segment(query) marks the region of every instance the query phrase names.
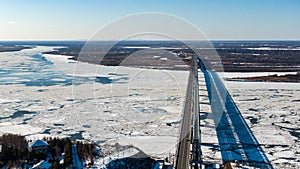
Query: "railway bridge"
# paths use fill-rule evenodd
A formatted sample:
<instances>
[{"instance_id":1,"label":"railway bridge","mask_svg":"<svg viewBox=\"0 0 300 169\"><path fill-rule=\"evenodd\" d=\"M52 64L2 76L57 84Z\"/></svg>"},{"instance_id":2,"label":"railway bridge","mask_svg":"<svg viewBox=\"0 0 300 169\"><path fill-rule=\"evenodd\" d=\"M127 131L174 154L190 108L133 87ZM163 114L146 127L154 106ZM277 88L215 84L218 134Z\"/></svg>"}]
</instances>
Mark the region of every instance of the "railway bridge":
<instances>
[{"instance_id":1,"label":"railway bridge","mask_svg":"<svg viewBox=\"0 0 300 169\"><path fill-rule=\"evenodd\" d=\"M273 169L271 164L254 135L250 129L230 94L223 83L217 72L209 68L208 67L204 59L199 56L194 56L191 65L186 93L186 97L182 119L180 135L180 140L177 148L175 168L178 169L193 169L211 168L219 166L221 168L232 168L231 164L256 168ZM220 151L222 160L220 164L214 164L206 162L202 157L203 156L201 148L203 145L201 141L200 108L201 105L199 101L199 81L198 74L203 73L211 109L215 126L215 129L218 141L218 150Z\"/></svg>"}]
</instances>

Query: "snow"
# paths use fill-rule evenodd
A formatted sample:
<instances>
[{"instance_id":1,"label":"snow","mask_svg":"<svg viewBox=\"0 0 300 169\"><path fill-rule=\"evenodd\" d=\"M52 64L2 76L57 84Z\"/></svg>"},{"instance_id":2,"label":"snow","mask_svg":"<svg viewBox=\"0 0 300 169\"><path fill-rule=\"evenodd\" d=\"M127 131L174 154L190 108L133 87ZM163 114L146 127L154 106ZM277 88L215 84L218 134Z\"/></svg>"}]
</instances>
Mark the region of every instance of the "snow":
<instances>
[{"instance_id":1,"label":"snow","mask_svg":"<svg viewBox=\"0 0 300 169\"><path fill-rule=\"evenodd\" d=\"M298 153L300 149L298 138L290 134L300 128L299 127L299 118L300 106L298 101L300 94L300 83L287 83L265 82L241 82L225 81L225 84L243 115L258 141L263 145L262 147L268 157L275 168L296 168L300 165L299 161L300 157ZM233 77L239 77L242 75L246 76L269 75L267 71L262 73L238 73L224 73L224 78ZM257 118L257 123L252 123L249 119L252 118Z\"/></svg>"},{"instance_id":2,"label":"snow","mask_svg":"<svg viewBox=\"0 0 300 169\"><path fill-rule=\"evenodd\" d=\"M134 49L147 49L151 47L148 46L125 46L121 48Z\"/></svg>"},{"instance_id":3,"label":"snow","mask_svg":"<svg viewBox=\"0 0 300 169\"><path fill-rule=\"evenodd\" d=\"M117 159L130 157L138 153L140 153L138 152L140 151L135 148L130 148L117 152L115 152L106 157L97 159L94 162L94 166L92 167L101 168L106 168L106 165L110 162Z\"/></svg>"},{"instance_id":4,"label":"snow","mask_svg":"<svg viewBox=\"0 0 300 169\"><path fill-rule=\"evenodd\" d=\"M278 159L273 162L276 164L288 163L289 161L290 160L282 159Z\"/></svg>"},{"instance_id":5,"label":"snow","mask_svg":"<svg viewBox=\"0 0 300 169\"><path fill-rule=\"evenodd\" d=\"M247 82L223 81L232 96L245 119L258 141L262 146L262 148L273 165L274 168L299 168L300 164L299 160L300 158L298 152L300 151L299 138L291 135L292 131L297 132L299 128L299 113L300 109L299 105L300 87L300 83L287 83L265 82ZM221 163L221 156L219 151L212 146L218 144L218 142L214 127L214 123L211 116L211 112L204 81L202 78L203 76L200 72L199 76L200 98L200 113L202 118L201 121L202 143L206 144L201 147L204 155L203 158L216 163ZM224 78L240 77L263 76L274 74L294 74L297 72L287 72L283 73L277 72L241 73L228 73L226 72L222 74ZM249 120L253 118L257 119L257 123L253 123Z\"/></svg>"},{"instance_id":6,"label":"snow","mask_svg":"<svg viewBox=\"0 0 300 169\"><path fill-rule=\"evenodd\" d=\"M25 139L30 140L40 140L44 138L47 138L54 137L49 134L32 134L25 137L27 138Z\"/></svg>"},{"instance_id":7,"label":"snow","mask_svg":"<svg viewBox=\"0 0 300 169\"><path fill-rule=\"evenodd\" d=\"M41 132L43 131L42 128L38 127L36 127L26 124L7 125L9 123L5 123L4 125L0 123L0 134L10 133L15 134L25 135L29 135Z\"/></svg>"},{"instance_id":8,"label":"snow","mask_svg":"<svg viewBox=\"0 0 300 169\"><path fill-rule=\"evenodd\" d=\"M162 154L164 154L175 153L177 141L178 141L178 137L164 136L132 136L130 137L123 137L119 138L120 144L127 145L132 144L134 145L147 154L158 156L159 156ZM172 145L174 146L169 146Z\"/></svg>"},{"instance_id":9,"label":"snow","mask_svg":"<svg viewBox=\"0 0 300 169\"><path fill-rule=\"evenodd\" d=\"M46 142L42 140L37 140L31 144L31 147L38 147L43 146L47 146L50 145Z\"/></svg>"},{"instance_id":10,"label":"snow","mask_svg":"<svg viewBox=\"0 0 300 169\"><path fill-rule=\"evenodd\" d=\"M223 72L222 75L227 78L231 78L246 77L263 76L277 75L276 74L279 76L290 74L294 74L294 75L298 73L296 72L243 72L239 73L233 72Z\"/></svg>"},{"instance_id":11,"label":"snow","mask_svg":"<svg viewBox=\"0 0 300 169\"><path fill-rule=\"evenodd\" d=\"M275 156L276 158L280 157L278 158L294 158L295 157L295 153L293 152L294 151L289 150L285 151L276 152L272 155Z\"/></svg>"},{"instance_id":12,"label":"snow","mask_svg":"<svg viewBox=\"0 0 300 169\"><path fill-rule=\"evenodd\" d=\"M135 148L130 148L117 152L115 152L106 157L97 159L94 162L94 167L101 168L106 168L106 165L111 161L117 159L123 158L130 157L138 153L140 153L138 152L140 151Z\"/></svg>"},{"instance_id":13,"label":"snow","mask_svg":"<svg viewBox=\"0 0 300 169\"><path fill-rule=\"evenodd\" d=\"M300 50L300 48L278 48L264 47L261 47L257 48L246 48L244 49L255 50Z\"/></svg>"},{"instance_id":14,"label":"snow","mask_svg":"<svg viewBox=\"0 0 300 169\"><path fill-rule=\"evenodd\" d=\"M46 161L45 162L44 160L36 164L31 168L35 169L39 169L40 168L47 169L51 167L51 164Z\"/></svg>"},{"instance_id":15,"label":"snow","mask_svg":"<svg viewBox=\"0 0 300 169\"><path fill-rule=\"evenodd\" d=\"M7 77L3 76L6 72L0 72L1 78L14 82L6 85L0 84L0 107L2 111L0 117L8 117L12 115L18 110L34 111L36 113L23 115L14 119L0 119L0 134L10 133L26 135L27 139L35 140L45 136L66 137L81 132L84 139L101 144L112 144L119 143L123 145L131 144L150 155L157 156L162 156L174 153L178 140L180 124L169 126L165 123L180 123L185 94L188 72L182 71L164 71L122 67L111 67L96 65L68 60L67 56L47 55L42 55L49 61L53 62L53 67L49 67L41 72L61 72L61 77L55 77L53 81L60 81L60 83L48 86L25 86L26 77L32 74L20 67L21 71ZM299 117L300 83L252 82L243 82L225 81L225 84L251 129L275 168L299 168L300 150L299 139L291 134L292 130L299 131ZM202 140L210 146L201 146L206 159L214 157L218 163L221 159L220 152L211 147L218 144L213 122L210 112L210 107L205 86L204 79L200 79L200 104L201 117L207 116L206 120L201 118L202 129ZM31 56L44 51L50 51L54 47L37 47L16 52L0 53L0 69L9 70L22 63L26 65L39 66ZM276 74L281 75L281 73L274 73L264 72L262 73L223 73L225 78ZM116 80L112 83L104 84L94 82L97 76ZM74 85L65 85L64 79L71 79ZM129 150L123 153L129 156L137 152L132 149L132 154ZM257 124L251 123L250 118L257 118ZM51 134L43 133L47 130ZM112 151L111 156L115 156Z\"/></svg>"},{"instance_id":16,"label":"snow","mask_svg":"<svg viewBox=\"0 0 300 169\"><path fill-rule=\"evenodd\" d=\"M175 152L175 148L178 141L179 129L179 125L168 126L166 123L175 123L180 121L188 75L186 71L168 71L123 67L110 67L97 65L69 60L67 56L54 55L44 54L44 58L54 64L46 69L41 69L41 72L60 73L59 77L55 76L52 80L60 82L50 86L40 85L25 85L21 82L17 84L0 85L0 93L2 97L1 102L0 109L3 110L0 117L6 117L10 116L17 110L23 110L34 111L34 114L27 114L21 117L14 118L13 124L11 119L4 119L0 120L0 133L10 132L25 135L29 139L35 139L46 136L61 137L67 137L82 132L82 137L86 140L93 141L100 144L108 143L114 145L117 141L121 144L131 144L152 155L154 154L163 156L163 153ZM50 51L54 47L39 47L18 52L4 53L0 53L0 67L9 69L22 63L29 65L33 65L38 69L40 65L30 56L43 51ZM115 81L111 83L105 84L95 82L95 77L105 77ZM24 79L24 77L32 73L26 72L27 75L18 72L17 79ZM65 85L64 79L71 79L72 85ZM147 146L142 143L145 142Z\"/></svg>"}]
</instances>

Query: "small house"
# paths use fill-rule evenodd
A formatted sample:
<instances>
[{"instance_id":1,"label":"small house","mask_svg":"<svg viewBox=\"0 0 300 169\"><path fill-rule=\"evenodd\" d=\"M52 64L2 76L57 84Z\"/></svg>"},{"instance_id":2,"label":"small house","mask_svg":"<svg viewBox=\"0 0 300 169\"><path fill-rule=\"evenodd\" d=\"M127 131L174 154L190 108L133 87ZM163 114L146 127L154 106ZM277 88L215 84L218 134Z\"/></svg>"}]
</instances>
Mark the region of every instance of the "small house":
<instances>
[{"instance_id":1,"label":"small house","mask_svg":"<svg viewBox=\"0 0 300 169\"><path fill-rule=\"evenodd\" d=\"M46 154L47 150L49 144L45 141L41 140L36 140L35 142L29 143L28 147L30 152L34 151L38 153L43 152L45 152Z\"/></svg>"}]
</instances>

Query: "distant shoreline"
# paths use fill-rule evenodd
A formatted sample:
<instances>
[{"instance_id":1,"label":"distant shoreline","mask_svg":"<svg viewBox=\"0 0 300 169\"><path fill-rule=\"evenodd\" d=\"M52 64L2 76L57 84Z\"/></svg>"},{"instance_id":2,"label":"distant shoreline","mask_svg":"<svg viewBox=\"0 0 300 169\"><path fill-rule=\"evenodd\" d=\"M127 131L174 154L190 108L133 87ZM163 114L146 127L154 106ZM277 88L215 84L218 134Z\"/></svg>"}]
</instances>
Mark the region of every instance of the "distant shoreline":
<instances>
[{"instance_id":1,"label":"distant shoreline","mask_svg":"<svg viewBox=\"0 0 300 169\"><path fill-rule=\"evenodd\" d=\"M91 43L91 52L87 53L85 57L79 56L85 44L85 41L53 41L11 42L0 42L0 52L17 51L31 47L27 45L38 46L65 46L65 48L59 48L53 51L43 52L43 54L47 54L71 56L70 60L74 60L94 64L99 64L109 66L120 66L135 67L152 69L183 70L187 70L187 65L189 65L190 57L194 52L187 48L185 44L175 41L121 41L117 43L107 52L105 51L107 45L111 45L112 42L96 42ZM300 72L300 41L259 41L212 41L213 46L220 58L220 62L216 62L216 66L221 63L221 71L228 72L241 72L245 73L254 72ZM294 82L296 77L286 77L291 79L268 77L270 78L233 79L232 80L275 81ZM204 54L209 53L211 49L201 49ZM160 46L164 48L163 50L151 51L149 49L160 49ZM150 48L144 51L138 47L146 47ZM137 48L126 48L129 46L133 46ZM179 56L177 60L174 56L176 55ZM103 57L103 52L106 52L105 56Z\"/></svg>"},{"instance_id":2,"label":"distant shoreline","mask_svg":"<svg viewBox=\"0 0 300 169\"><path fill-rule=\"evenodd\" d=\"M13 52L20 51L24 49L30 49L33 47L23 46L0 46L0 52Z\"/></svg>"},{"instance_id":3,"label":"distant shoreline","mask_svg":"<svg viewBox=\"0 0 300 169\"><path fill-rule=\"evenodd\" d=\"M299 83L300 81L300 72L296 73L298 74L292 74L280 75L274 74L276 75L263 76L245 77L229 78L225 80L232 81L245 81L262 82L280 82L295 83Z\"/></svg>"},{"instance_id":4,"label":"distant shoreline","mask_svg":"<svg viewBox=\"0 0 300 169\"><path fill-rule=\"evenodd\" d=\"M267 41L269 42L261 41L213 41L213 49L201 49L203 55L212 53L216 52L219 55L222 66L225 72L300 72L299 64L300 64L300 41ZM47 54L52 54L72 56L72 60L82 61L94 64L99 64L109 66L118 66L121 62L123 66L140 66L152 68L163 68L167 66L162 66L158 58L157 60L153 59L153 56L161 56L161 53L157 52L149 52L150 48L156 49L162 47L169 47L168 49L164 49L165 52L173 53L175 55L180 56L181 62L188 64L190 56L195 53L186 46L186 45L180 42L158 41L121 41L116 44L107 52L104 50L107 43L97 42L100 44L95 43L91 43L91 49L95 50L83 57L79 57L83 44L76 43L65 45L69 47L50 52L44 52ZM143 50L139 47L149 47L144 50L144 58L140 57L133 59L128 62L131 57L139 55ZM106 52L105 57L101 56L102 52ZM133 46L137 48L125 48L128 46ZM124 60L127 60L126 65L124 65ZM104 44L104 48L98 47ZM177 70L178 67L170 69ZM101 58L101 63L99 63L99 58ZM170 57L169 60L175 60ZM100 57L96 57L99 53ZM218 65L220 62L216 62ZM170 65L175 65L174 63Z\"/></svg>"}]
</instances>

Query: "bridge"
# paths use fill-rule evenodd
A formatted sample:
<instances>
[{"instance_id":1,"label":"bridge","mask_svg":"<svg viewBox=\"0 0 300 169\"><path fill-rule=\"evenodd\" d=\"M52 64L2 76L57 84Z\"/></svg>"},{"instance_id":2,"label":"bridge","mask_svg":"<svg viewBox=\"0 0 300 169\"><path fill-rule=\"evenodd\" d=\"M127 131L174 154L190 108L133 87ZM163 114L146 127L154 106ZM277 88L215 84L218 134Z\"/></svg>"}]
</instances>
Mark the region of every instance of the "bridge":
<instances>
[{"instance_id":1,"label":"bridge","mask_svg":"<svg viewBox=\"0 0 300 169\"><path fill-rule=\"evenodd\" d=\"M223 83L221 79L216 72L209 67L205 60L198 56L194 56L192 60L187 88L185 104L182 119L180 136L180 140L177 148L175 168L178 169L182 169L195 168L193 169L209 168L210 164L206 163L202 158L201 144L201 138L200 115L199 106L201 106L199 102L199 84L198 73L200 72L204 74L207 91L215 126L215 130L218 138L218 148L221 153L222 161L219 165L223 168L231 168L231 164L234 163L238 165L247 166L256 168L273 169L271 164L254 135L250 129L230 94Z\"/></svg>"}]
</instances>

